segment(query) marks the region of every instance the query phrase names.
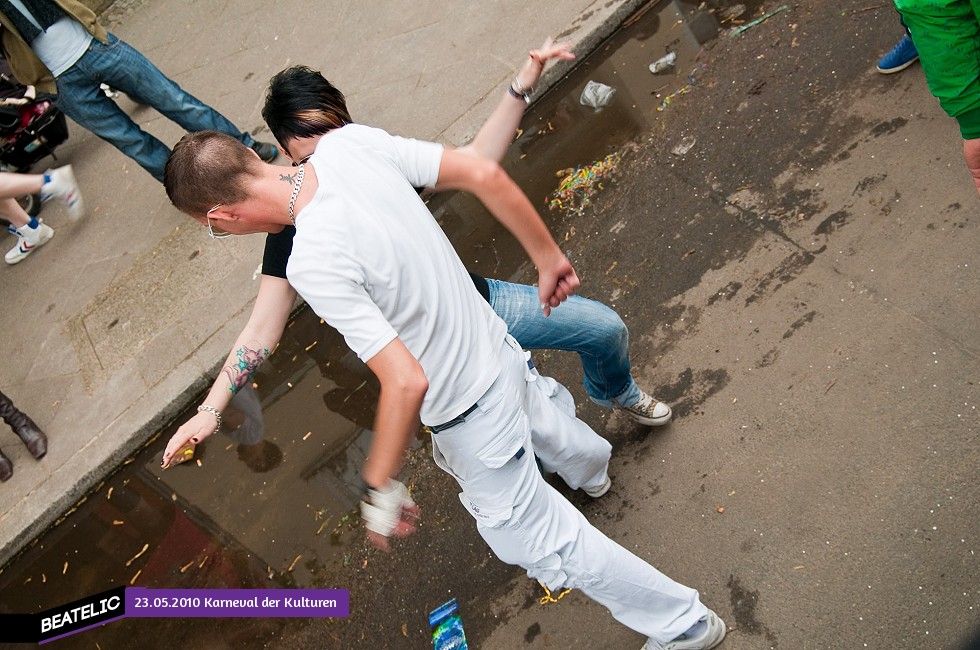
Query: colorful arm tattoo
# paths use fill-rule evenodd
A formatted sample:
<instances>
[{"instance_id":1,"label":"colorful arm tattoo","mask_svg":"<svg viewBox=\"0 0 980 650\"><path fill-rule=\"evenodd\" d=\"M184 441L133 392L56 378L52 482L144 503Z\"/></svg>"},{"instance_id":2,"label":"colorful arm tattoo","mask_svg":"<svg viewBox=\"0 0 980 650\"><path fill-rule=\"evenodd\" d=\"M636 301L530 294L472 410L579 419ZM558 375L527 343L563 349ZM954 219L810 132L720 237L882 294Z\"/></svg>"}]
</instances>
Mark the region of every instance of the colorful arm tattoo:
<instances>
[{"instance_id":1,"label":"colorful arm tattoo","mask_svg":"<svg viewBox=\"0 0 980 650\"><path fill-rule=\"evenodd\" d=\"M252 350L243 345L235 351L238 359L236 363L227 366L223 369L231 382L230 393L235 394L246 385L257 368L266 358L269 354L268 348L263 348L261 352L257 350Z\"/></svg>"}]
</instances>

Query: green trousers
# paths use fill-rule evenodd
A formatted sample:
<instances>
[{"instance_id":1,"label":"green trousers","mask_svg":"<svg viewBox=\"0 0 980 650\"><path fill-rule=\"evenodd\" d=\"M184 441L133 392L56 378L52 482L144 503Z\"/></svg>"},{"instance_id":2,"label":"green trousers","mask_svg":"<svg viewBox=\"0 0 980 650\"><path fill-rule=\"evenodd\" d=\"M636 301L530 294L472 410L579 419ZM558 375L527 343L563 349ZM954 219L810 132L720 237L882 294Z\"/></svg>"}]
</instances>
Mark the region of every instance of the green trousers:
<instances>
[{"instance_id":1,"label":"green trousers","mask_svg":"<svg viewBox=\"0 0 980 650\"><path fill-rule=\"evenodd\" d=\"M895 4L909 30L930 89L946 113L957 120L963 139L980 138L980 0L895 0Z\"/></svg>"}]
</instances>

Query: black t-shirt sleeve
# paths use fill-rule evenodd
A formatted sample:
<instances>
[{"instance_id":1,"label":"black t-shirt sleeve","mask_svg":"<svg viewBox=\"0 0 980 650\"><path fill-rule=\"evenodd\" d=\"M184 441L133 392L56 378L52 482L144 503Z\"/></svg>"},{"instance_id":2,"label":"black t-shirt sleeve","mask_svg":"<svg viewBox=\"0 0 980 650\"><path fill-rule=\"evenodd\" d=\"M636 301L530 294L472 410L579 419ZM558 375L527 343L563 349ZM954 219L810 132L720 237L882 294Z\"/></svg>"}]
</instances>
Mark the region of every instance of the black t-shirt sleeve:
<instances>
[{"instance_id":1,"label":"black t-shirt sleeve","mask_svg":"<svg viewBox=\"0 0 980 650\"><path fill-rule=\"evenodd\" d=\"M490 299L489 286L487 280L481 276L475 274L471 272L468 272L476 288L482 297L489 303Z\"/></svg>"},{"instance_id":2,"label":"black t-shirt sleeve","mask_svg":"<svg viewBox=\"0 0 980 650\"><path fill-rule=\"evenodd\" d=\"M296 231L294 226L286 226L278 233L271 233L267 235L262 262L262 274L265 275L287 279L286 270ZM490 300L489 286L485 278L470 272L469 274L476 288L482 297L489 303Z\"/></svg>"},{"instance_id":3,"label":"black t-shirt sleeve","mask_svg":"<svg viewBox=\"0 0 980 650\"><path fill-rule=\"evenodd\" d=\"M294 226L287 226L278 233L271 233L267 235L262 264L262 274L286 279L286 270L288 259L291 253L294 235L296 231Z\"/></svg>"}]
</instances>

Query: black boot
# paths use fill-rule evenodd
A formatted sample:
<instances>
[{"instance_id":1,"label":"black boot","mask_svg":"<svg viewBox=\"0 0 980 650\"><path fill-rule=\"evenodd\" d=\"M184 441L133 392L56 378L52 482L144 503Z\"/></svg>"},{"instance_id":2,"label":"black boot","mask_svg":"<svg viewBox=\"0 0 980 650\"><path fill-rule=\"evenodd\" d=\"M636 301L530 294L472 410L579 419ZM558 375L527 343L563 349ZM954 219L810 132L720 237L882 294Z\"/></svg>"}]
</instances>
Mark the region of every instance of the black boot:
<instances>
[{"instance_id":1,"label":"black boot","mask_svg":"<svg viewBox=\"0 0 980 650\"><path fill-rule=\"evenodd\" d=\"M0 416L14 431L21 439L35 459L40 459L47 453L47 439L44 433L33 420L15 407L9 397L0 391Z\"/></svg>"},{"instance_id":2,"label":"black boot","mask_svg":"<svg viewBox=\"0 0 980 650\"><path fill-rule=\"evenodd\" d=\"M11 478L13 471L13 465L11 460L0 451L0 482L5 482Z\"/></svg>"}]
</instances>

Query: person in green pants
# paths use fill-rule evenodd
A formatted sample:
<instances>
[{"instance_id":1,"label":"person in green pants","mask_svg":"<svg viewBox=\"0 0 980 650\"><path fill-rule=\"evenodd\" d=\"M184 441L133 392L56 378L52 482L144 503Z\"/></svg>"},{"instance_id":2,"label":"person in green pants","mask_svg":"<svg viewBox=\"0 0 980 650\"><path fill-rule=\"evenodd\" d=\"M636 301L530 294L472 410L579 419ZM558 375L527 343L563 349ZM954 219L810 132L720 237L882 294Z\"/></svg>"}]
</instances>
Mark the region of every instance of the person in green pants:
<instances>
[{"instance_id":1,"label":"person in green pants","mask_svg":"<svg viewBox=\"0 0 980 650\"><path fill-rule=\"evenodd\" d=\"M947 114L957 120L963 140L964 157L978 191L980 193L980 0L896 0L895 4L914 41L929 88Z\"/></svg>"}]
</instances>

